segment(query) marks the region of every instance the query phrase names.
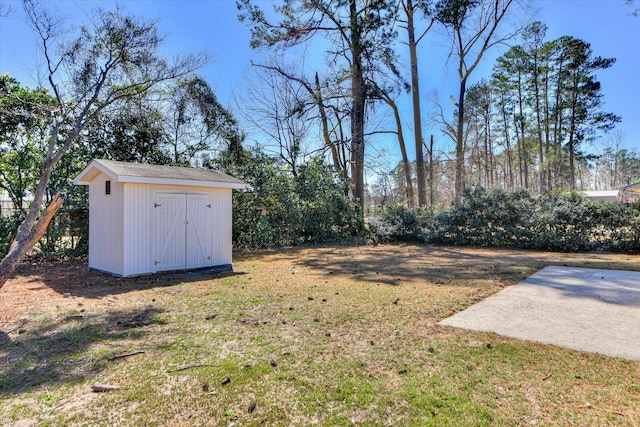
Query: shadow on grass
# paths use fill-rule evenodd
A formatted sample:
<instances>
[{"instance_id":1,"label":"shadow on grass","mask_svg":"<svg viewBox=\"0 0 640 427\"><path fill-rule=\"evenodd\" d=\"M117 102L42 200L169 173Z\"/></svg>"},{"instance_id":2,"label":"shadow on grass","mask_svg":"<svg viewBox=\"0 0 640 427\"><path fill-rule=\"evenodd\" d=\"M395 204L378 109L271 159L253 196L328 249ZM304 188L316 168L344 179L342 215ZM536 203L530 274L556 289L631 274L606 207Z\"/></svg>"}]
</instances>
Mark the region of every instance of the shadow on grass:
<instances>
[{"instance_id":1,"label":"shadow on grass","mask_svg":"<svg viewBox=\"0 0 640 427\"><path fill-rule=\"evenodd\" d=\"M386 245L382 247L365 247L351 255L338 248L329 248L308 254L300 263L307 267L318 270L327 276L349 276L357 280L394 285L409 282L427 282L438 285L449 285L462 286L475 285L484 280L499 280L511 284L544 267L545 263L534 257L526 259L521 255L507 251L499 251L490 255L482 255L464 249L414 245Z\"/></svg>"},{"instance_id":2,"label":"shadow on grass","mask_svg":"<svg viewBox=\"0 0 640 427\"><path fill-rule=\"evenodd\" d=\"M607 269L640 270L639 257L628 256L628 260L614 261L605 254L567 254L515 249L461 247L409 244L390 244L378 246L360 246L356 247L328 246L284 248L276 251L266 250L239 254L238 258L247 261L257 260L264 258L275 261L289 261L295 265L315 270L326 277L350 277L357 280L394 286L406 282L428 282L439 285L444 284L462 286L473 285L485 280L507 285L515 284L545 267L551 265Z\"/></svg>"},{"instance_id":3,"label":"shadow on grass","mask_svg":"<svg viewBox=\"0 0 640 427\"><path fill-rule=\"evenodd\" d=\"M20 330L13 340L5 333L0 334L0 396L22 393L42 384L75 383L98 373L107 366L109 356L113 355L109 350L89 351L92 345L105 341L116 343L123 340L142 342L148 333L146 327L150 325L161 325L166 323L157 316L164 311L154 306L136 309L111 311L103 315L85 316L79 315L53 320L42 326L31 329Z\"/></svg>"},{"instance_id":4,"label":"shadow on grass","mask_svg":"<svg viewBox=\"0 0 640 427\"><path fill-rule=\"evenodd\" d=\"M126 278L118 277L105 273L89 269L85 259L74 259L55 262L41 262L25 263L20 265L15 275L34 283L34 287L29 290L38 290L37 284L51 288L57 293L86 298L100 298L105 296L155 288L172 286L184 283L189 283L245 274L241 272L213 272L209 269L186 271L169 272Z\"/></svg>"}]
</instances>

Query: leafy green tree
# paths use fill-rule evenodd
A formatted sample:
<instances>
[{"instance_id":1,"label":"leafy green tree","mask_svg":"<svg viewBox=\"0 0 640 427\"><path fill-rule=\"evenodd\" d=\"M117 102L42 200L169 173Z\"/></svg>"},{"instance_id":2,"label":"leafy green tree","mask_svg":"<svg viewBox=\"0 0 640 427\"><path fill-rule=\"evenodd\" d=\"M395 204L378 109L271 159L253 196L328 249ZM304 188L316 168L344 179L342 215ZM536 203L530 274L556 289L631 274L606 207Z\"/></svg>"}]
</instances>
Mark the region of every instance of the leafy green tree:
<instances>
[{"instance_id":1,"label":"leafy green tree","mask_svg":"<svg viewBox=\"0 0 640 427\"><path fill-rule=\"evenodd\" d=\"M543 126L543 122L548 124L548 112L543 112L543 105L548 105L542 101L544 95L546 100L546 89L548 86L548 56L549 50L545 47L544 40L546 34L547 26L539 22L535 22L526 28L523 34L523 38L525 42L524 48L528 53L529 58L528 65L530 87L529 90L533 99L530 103L535 117L535 133L538 144L538 171L539 193L545 191L545 141L548 146L548 132L543 132L543 129L548 129L548 126ZM546 142L543 135L546 135Z\"/></svg>"},{"instance_id":2,"label":"leafy green tree","mask_svg":"<svg viewBox=\"0 0 640 427\"><path fill-rule=\"evenodd\" d=\"M104 111L117 106L120 102L143 95L152 88L162 83L191 73L205 62L206 58L201 56L186 56L175 59L173 63L168 63L157 54L162 39L154 23L146 22L125 14L119 10L108 12L97 10L91 20L91 27L82 27L79 35L71 40L67 37L70 33L45 9L32 0L24 0L24 6L28 21L40 40L45 62L46 77L55 101L55 108L51 112L51 123L48 129L44 156L32 202L25 219L21 224L7 254L0 263L0 286L4 285L23 257L36 243L44 233L51 219L62 205L62 198L54 197L48 207L43 211L44 198L51 175L55 167L74 144L90 122Z\"/></svg>"},{"instance_id":3,"label":"leafy green tree","mask_svg":"<svg viewBox=\"0 0 640 427\"><path fill-rule=\"evenodd\" d=\"M528 98L528 58L527 53L522 46L516 45L508 50L505 54L498 58L494 67L492 79L500 95L501 112L504 116L503 124L506 133L510 128L515 136L515 147L517 151L519 178L520 185L525 188L529 188L529 167L531 160L528 138L532 125L529 118L531 111L527 103ZM507 108L510 113L510 118L506 119ZM504 135L509 145L508 135Z\"/></svg>"},{"instance_id":4,"label":"leafy green tree","mask_svg":"<svg viewBox=\"0 0 640 427\"><path fill-rule=\"evenodd\" d=\"M131 162L159 164L172 164L172 157L166 148L166 136L164 132L161 113L151 100L135 100L137 101L123 103L122 108L104 113L97 117L88 125L87 130L80 138L74 152L86 161L96 158L100 158Z\"/></svg>"},{"instance_id":5,"label":"leafy green tree","mask_svg":"<svg viewBox=\"0 0 640 427\"><path fill-rule=\"evenodd\" d=\"M501 118L499 127L508 151L510 147L510 135L515 135L515 145L517 150L520 184L526 188L530 188L530 178L536 175L528 167L537 163L538 191L551 190L555 187L576 189L576 163L586 164L587 159L582 151L584 143L593 140L599 133L610 131L621 118L613 114L602 111L602 96L600 83L596 78L596 72L611 67L616 60L609 58L594 57L589 44L581 40L567 36L548 42L543 41L545 27L539 23L534 23L524 31L524 44L514 46L497 60L492 74L492 85L496 94L494 106Z\"/></svg>"},{"instance_id":6,"label":"leafy green tree","mask_svg":"<svg viewBox=\"0 0 640 427\"><path fill-rule=\"evenodd\" d=\"M590 44L576 38L565 36L560 39L560 47L563 53L568 59L565 69L566 93L564 103L567 116L567 140L566 145L569 163L569 186L572 191L576 188L575 167L575 161L578 149L580 144L592 139L596 130L611 130L621 118L614 114L603 112L600 108L602 104L601 86L595 74L598 70L610 68L615 62L615 58L594 57Z\"/></svg>"},{"instance_id":7,"label":"leafy green tree","mask_svg":"<svg viewBox=\"0 0 640 427\"><path fill-rule=\"evenodd\" d=\"M12 200L15 209L26 210L25 197L34 191L38 178L32 173L40 166L43 155L43 146L46 139L46 128L51 121L47 110L55 106L55 100L43 89L31 89L22 85L7 74L0 76L0 188L4 190Z\"/></svg>"},{"instance_id":8,"label":"leafy green tree","mask_svg":"<svg viewBox=\"0 0 640 427\"><path fill-rule=\"evenodd\" d=\"M203 78L197 76L176 81L174 85L169 88L164 108L162 112L164 136L174 164L181 165L193 164L205 153L210 152L222 143L225 137L236 125L235 119L219 102L213 90Z\"/></svg>"},{"instance_id":9,"label":"leafy green tree","mask_svg":"<svg viewBox=\"0 0 640 427\"><path fill-rule=\"evenodd\" d=\"M481 79L479 82L469 87L466 96L466 103L468 111L466 128L467 140L470 150L470 176L474 178L474 182L481 183L488 188L494 186L494 162L492 129L491 124L493 119L492 98L492 89L487 80Z\"/></svg>"},{"instance_id":10,"label":"leafy green tree","mask_svg":"<svg viewBox=\"0 0 640 427\"><path fill-rule=\"evenodd\" d=\"M233 192L233 242L238 247L253 248L296 245L311 242L323 242L355 235L362 229L362 221L359 215L358 205L347 196L347 184L333 167L327 165L322 158L318 157L299 167L295 177L279 157L270 157L257 150L251 151L242 148L242 135L236 134L227 147L218 157L209 161L207 166L225 171L241 179L250 185L251 191Z\"/></svg>"}]
</instances>

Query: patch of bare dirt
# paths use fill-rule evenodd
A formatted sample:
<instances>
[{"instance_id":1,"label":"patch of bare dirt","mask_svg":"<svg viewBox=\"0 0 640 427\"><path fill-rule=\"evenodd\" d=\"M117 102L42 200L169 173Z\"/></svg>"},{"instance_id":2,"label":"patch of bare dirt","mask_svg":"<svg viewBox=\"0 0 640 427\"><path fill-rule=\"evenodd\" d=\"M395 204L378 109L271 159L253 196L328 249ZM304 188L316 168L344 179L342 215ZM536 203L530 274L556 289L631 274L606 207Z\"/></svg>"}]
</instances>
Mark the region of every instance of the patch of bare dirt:
<instances>
[{"instance_id":1,"label":"patch of bare dirt","mask_svg":"<svg viewBox=\"0 0 640 427\"><path fill-rule=\"evenodd\" d=\"M166 273L129 278L122 278L89 269L85 258L53 262L45 261L37 262L31 261L22 263L12 278L0 290L0 332L18 334L33 317L43 313L52 311L77 313L71 316L81 316L86 312L94 311L98 308L110 308L117 309L135 302L138 295L142 298L142 292L155 287L165 287L174 285L199 275L195 273L185 272ZM122 298L126 293L126 301Z\"/></svg>"}]
</instances>

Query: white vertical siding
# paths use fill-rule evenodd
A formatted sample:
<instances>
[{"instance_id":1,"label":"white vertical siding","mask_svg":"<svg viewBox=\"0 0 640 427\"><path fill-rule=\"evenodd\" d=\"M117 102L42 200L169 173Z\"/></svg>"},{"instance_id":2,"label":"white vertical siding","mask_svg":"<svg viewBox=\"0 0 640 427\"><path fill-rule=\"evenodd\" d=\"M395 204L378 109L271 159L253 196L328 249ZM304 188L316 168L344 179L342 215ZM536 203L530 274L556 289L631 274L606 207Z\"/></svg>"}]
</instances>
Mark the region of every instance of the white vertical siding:
<instances>
[{"instance_id":1,"label":"white vertical siding","mask_svg":"<svg viewBox=\"0 0 640 427\"><path fill-rule=\"evenodd\" d=\"M202 267L232 264L232 189L193 187L174 185L159 185L128 183L123 184L111 183L112 195L104 196L106 176L101 174L90 184L90 216L89 267L125 276L153 273L164 269L153 263L158 254L157 209L153 207L161 193L195 194L205 196L212 207L198 213L200 222L207 225L198 227L204 235L198 235L198 248L185 253L210 252L211 259L202 262ZM203 214L211 214L211 219L202 219Z\"/></svg>"},{"instance_id":2,"label":"white vertical siding","mask_svg":"<svg viewBox=\"0 0 640 427\"><path fill-rule=\"evenodd\" d=\"M212 236L212 266L232 264L232 189L212 189L212 205L215 209L213 213Z\"/></svg>"},{"instance_id":3,"label":"white vertical siding","mask_svg":"<svg viewBox=\"0 0 640 427\"><path fill-rule=\"evenodd\" d=\"M153 185L125 183L124 210L124 230L125 242L124 247L125 275L145 274L155 272L153 261L153 239L155 231L153 225Z\"/></svg>"},{"instance_id":4,"label":"white vertical siding","mask_svg":"<svg viewBox=\"0 0 640 427\"><path fill-rule=\"evenodd\" d=\"M89 207L90 211L89 226L89 267L100 270L120 275L126 275L123 269L123 262L124 258L123 249L124 238L123 227L123 185L111 181L111 195L105 195L105 182L110 179L105 174L100 174L90 183Z\"/></svg>"}]
</instances>

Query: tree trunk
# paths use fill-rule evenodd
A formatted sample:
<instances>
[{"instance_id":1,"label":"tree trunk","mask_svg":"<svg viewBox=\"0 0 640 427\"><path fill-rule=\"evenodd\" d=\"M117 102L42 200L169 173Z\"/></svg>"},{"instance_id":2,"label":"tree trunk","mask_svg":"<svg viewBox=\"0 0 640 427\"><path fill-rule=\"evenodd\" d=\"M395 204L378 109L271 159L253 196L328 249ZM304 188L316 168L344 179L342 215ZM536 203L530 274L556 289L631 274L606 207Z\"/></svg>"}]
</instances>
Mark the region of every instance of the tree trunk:
<instances>
[{"instance_id":1,"label":"tree trunk","mask_svg":"<svg viewBox=\"0 0 640 427\"><path fill-rule=\"evenodd\" d=\"M523 100L522 87L521 75L519 73L518 78L518 97L519 115L519 119L518 123L520 126L520 139L519 144L521 145L522 159L522 172L524 179L524 183L523 181L524 188L529 189L528 155L528 150L526 146L525 134L526 122L524 116Z\"/></svg>"},{"instance_id":2,"label":"tree trunk","mask_svg":"<svg viewBox=\"0 0 640 427\"><path fill-rule=\"evenodd\" d=\"M539 190L540 194L544 192L545 180L544 159L544 150L542 133L542 129L540 105L540 95L538 69L539 69L537 51L534 60L534 71L533 75L534 83L534 92L536 116L537 128L538 146Z\"/></svg>"},{"instance_id":3,"label":"tree trunk","mask_svg":"<svg viewBox=\"0 0 640 427\"><path fill-rule=\"evenodd\" d=\"M63 200L58 192L49 205L41 215L37 221L33 221L28 225L26 221L21 224L20 228L23 228L23 232L18 234L14 240L7 254L0 263L0 289L12 275L19 264L26 254L38 241L45 233L50 222L63 204ZM29 233L23 233L28 227Z\"/></svg>"},{"instance_id":4,"label":"tree trunk","mask_svg":"<svg viewBox=\"0 0 640 427\"><path fill-rule=\"evenodd\" d=\"M408 42L410 54L412 100L413 108L414 136L415 140L418 204L421 207L427 204L426 195L426 185L422 130L421 121L421 109L419 87L419 79L417 55L417 43L415 39L414 14L413 0L407 0L406 4L407 22Z\"/></svg>"},{"instance_id":5,"label":"tree trunk","mask_svg":"<svg viewBox=\"0 0 640 427\"><path fill-rule=\"evenodd\" d=\"M430 135L429 159L429 172L430 180L429 178L430 198L430 204L433 208L435 204L435 197L434 174L434 160L433 156L434 138L433 134Z\"/></svg>"},{"instance_id":6,"label":"tree trunk","mask_svg":"<svg viewBox=\"0 0 640 427\"><path fill-rule=\"evenodd\" d=\"M411 176L411 170L410 163L408 159L400 115L397 105L390 97L384 95L383 100L392 108L396 124L398 141L402 157L402 165L404 170L408 204L410 208L415 206L415 201Z\"/></svg>"},{"instance_id":7,"label":"tree trunk","mask_svg":"<svg viewBox=\"0 0 640 427\"><path fill-rule=\"evenodd\" d=\"M509 131L509 125L507 115L506 102L502 94L501 108L504 130L504 134L506 147L507 157L507 161L509 180L509 188L512 189L514 188L514 180L513 169L512 152Z\"/></svg>"},{"instance_id":8,"label":"tree trunk","mask_svg":"<svg viewBox=\"0 0 640 427\"><path fill-rule=\"evenodd\" d=\"M490 153L490 121L489 110L485 111L484 124L485 129L484 134L484 158L485 186L489 188L492 184L492 165Z\"/></svg>"},{"instance_id":9,"label":"tree trunk","mask_svg":"<svg viewBox=\"0 0 640 427\"><path fill-rule=\"evenodd\" d=\"M41 214L40 210L43 204L47 186L53 169L75 140L86 124L82 122L84 115L76 120L74 128L70 131L61 147L57 147L60 123L54 124L48 143L47 152L43 164L40 178L33 196L33 200L25 218L18 228L16 235L7 254L0 263L0 288L4 285L25 255L35 245L45 232L49 223L64 201L56 194L50 205Z\"/></svg>"},{"instance_id":10,"label":"tree trunk","mask_svg":"<svg viewBox=\"0 0 640 427\"><path fill-rule=\"evenodd\" d=\"M514 123L514 128L516 140L518 159L519 184L521 187L524 186L524 177L523 173L524 169L523 160L524 160L524 156L522 152L522 141L520 135L517 116L515 109L513 113Z\"/></svg>"},{"instance_id":11,"label":"tree trunk","mask_svg":"<svg viewBox=\"0 0 640 427\"><path fill-rule=\"evenodd\" d=\"M352 55L351 76L351 96L352 100L351 119L351 133L353 168L353 176L355 193L354 196L358 202L361 216L364 216L364 197L365 193L364 180L364 157L365 147L364 134L365 120L366 88L363 76L361 39L357 16L358 12L357 9L356 0L349 0L351 32L350 37Z\"/></svg>"},{"instance_id":12,"label":"tree trunk","mask_svg":"<svg viewBox=\"0 0 640 427\"><path fill-rule=\"evenodd\" d=\"M553 144L554 164L554 175L557 181L560 171L560 157L562 150L561 148L563 136L562 134L563 130L563 104L562 95L564 90L563 81L564 57L561 55L558 60L557 82L555 94L554 129L554 140ZM553 189L550 185L549 190Z\"/></svg>"},{"instance_id":13,"label":"tree trunk","mask_svg":"<svg viewBox=\"0 0 640 427\"><path fill-rule=\"evenodd\" d=\"M572 90L571 112L569 126L568 155L569 159L569 186L572 191L576 189L575 168L575 139L576 117L578 105L578 76L575 75Z\"/></svg>"},{"instance_id":14,"label":"tree trunk","mask_svg":"<svg viewBox=\"0 0 640 427\"><path fill-rule=\"evenodd\" d=\"M341 164L339 152L337 147L331 140L329 132L328 120L323 100L319 77L317 71L315 74L315 91L314 100L318 107L320 115L322 128L322 133L325 145L330 149L334 165L339 174L346 180L348 177L347 169Z\"/></svg>"},{"instance_id":15,"label":"tree trunk","mask_svg":"<svg viewBox=\"0 0 640 427\"><path fill-rule=\"evenodd\" d=\"M455 172L455 179L454 200L456 204L460 204L462 197L462 193L465 187L465 161L464 152L465 148L464 137L464 100L466 88L466 79L461 77L458 100L458 112L456 133Z\"/></svg>"},{"instance_id":16,"label":"tree trunk","mask_svg":"<svg viewBox=\"0 0 640 427\"><path fill-rule=\"evenodd\" d=\"M543 96L544 108L544 123L545 145L545 158L547 163L545 168L546 172L546 189L551 191L550 151L551 153L550 144L550 125L551 121L549 103L549 66L547 61L547 63L544 81L544 92Z\"/></svg>"}]
</instances>

